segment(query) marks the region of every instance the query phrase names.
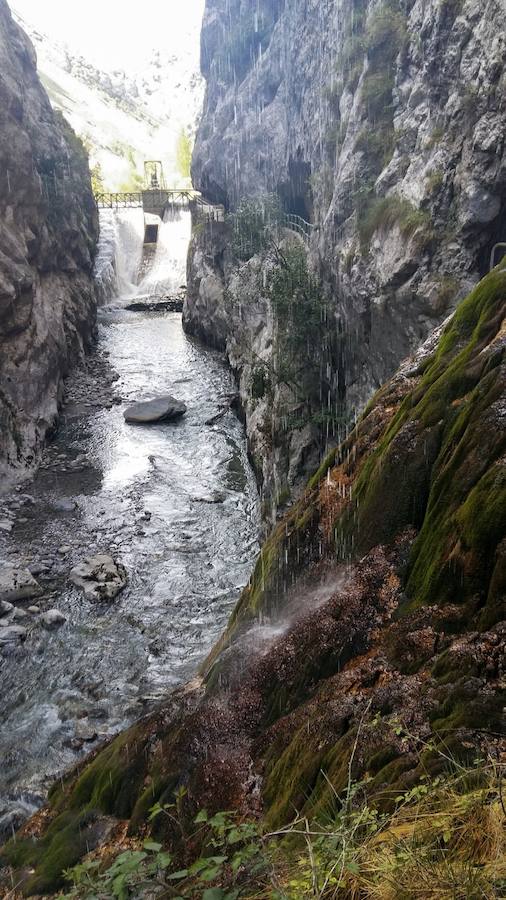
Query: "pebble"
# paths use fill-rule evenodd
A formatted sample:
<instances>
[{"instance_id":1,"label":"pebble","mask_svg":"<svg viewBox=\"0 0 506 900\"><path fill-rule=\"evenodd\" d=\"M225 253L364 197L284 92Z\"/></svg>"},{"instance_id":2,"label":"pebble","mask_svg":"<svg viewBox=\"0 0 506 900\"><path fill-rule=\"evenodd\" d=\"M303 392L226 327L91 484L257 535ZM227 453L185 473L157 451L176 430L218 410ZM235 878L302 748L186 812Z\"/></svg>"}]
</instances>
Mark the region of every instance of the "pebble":
<instances>
[{"instance_id":1,"label":"pebble","mask_svg":"<svg viewBox=\"0 0 506 900\"><path fill-rule=\"evenodd\" d=\"M28 571L35 577L49 573L49 567L41 563L38 564L33 564L28 566Z\"/></svg>"},{"instance_id":2,"label":"pebble","mask_svg":"<svg viewBox=\"0 0 506 900\"><path fill-rule=\"evenodd\" d=\"M66 546L59 547L57 552L61 555L67 555L70 551L71 553L71 546L64 545Z\"/></svg>"},{"instance_id":3,"label":"pebble","mask_svg":"<svg viewBox=\"0 0 506 900\"><path fill-rule=\"evenodd\" d=\"M32 614L38 614L40 611L40 607L35 605L33 606L29 606L27 611Z\"/></svg>"},{"instance_id":4,"label":"pebble","mask_svg":"<svg viewBox=\"0 0 506 900\"><path fill-rule=\"evenodd\" d=\"M11 619L16 620L27 618L28 614L25 610L15 607L11 614Z\"/></svg>"}]
</instances>

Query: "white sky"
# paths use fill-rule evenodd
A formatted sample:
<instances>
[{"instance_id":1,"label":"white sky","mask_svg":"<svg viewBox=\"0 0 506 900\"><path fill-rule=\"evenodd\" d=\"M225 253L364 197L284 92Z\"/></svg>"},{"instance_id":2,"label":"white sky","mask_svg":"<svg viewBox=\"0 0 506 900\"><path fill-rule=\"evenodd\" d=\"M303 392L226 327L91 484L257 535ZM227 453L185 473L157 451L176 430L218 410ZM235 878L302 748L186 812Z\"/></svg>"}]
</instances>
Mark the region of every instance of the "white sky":
<instances>
[{"instance_id":1,"label":"white sky","mask_svg":"<svg viewBox=\"0 0 506 900\"><path fill-rule=\"evenodd\" d=\"M103 69L121 68L127 70L140 68L145 61L149 51L154 48L177 52L181 50L181 41L192 45L197 54L204 0L100 0L14 0L9 0L12 9L41 31L57 40L67 43L72 50L84 56L91 62Z\"/></svg>"}]
</instances>

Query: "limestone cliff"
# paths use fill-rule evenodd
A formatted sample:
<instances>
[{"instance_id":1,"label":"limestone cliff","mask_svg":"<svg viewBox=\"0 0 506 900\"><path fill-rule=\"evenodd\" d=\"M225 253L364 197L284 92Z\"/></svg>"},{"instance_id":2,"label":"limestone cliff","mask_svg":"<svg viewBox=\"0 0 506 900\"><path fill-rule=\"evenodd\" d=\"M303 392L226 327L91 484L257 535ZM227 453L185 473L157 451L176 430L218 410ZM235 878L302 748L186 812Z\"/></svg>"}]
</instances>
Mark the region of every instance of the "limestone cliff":
<instances>
[{"instance_id":1,"label":"limestone cliff","mask_svg":"<svg viewBox=\"0 0 506 900\"><path fill-rule=\"evenodd\" d=\"M98 231L98 217L91 190L87 159L82 146L63 119L55 115L37 76L35 54L28 38L14 22L5 0L0 0L0 446L0 471L6 471L31 465L48 430L55 425L63 378L90 341L94 329L95 298L91 275L93 258Z\"/></svg>"},{"instance_id":2,"label":"limestone cliff","mask_svg":"<svg viewBox=\"0 0 506 900\"><path fill-rule=\"evenodd\" d=\"M324 402L346 421L445 316L488 269L492 245L505 238L506 170L504 143L506 134L504 6L496 0L478 4L477 0L282 0L207 0L202 36L202 69L207 81L205 107L193 158L193 180L208 198L233 212L243 199L277 195L285 213L298 215L313 225L308 251L311 269L320 280L328 311L328 332L334 332L342 348L328 359L330 374L322 388ZM261 291L251 298L242 333L229 301L241 260L226 252L216 226L195 235L189 267L190 291L186 314L187 328L228 348L239 377L249 419L256 355L269 359L273 323ZM272 496L301 485L301 473L309 471L316 451L314 430L290 428L282 458L273 461L272 449L253 420L249 430ZM310 465L300 464L306 454Z\"/></svg>"},{"instance_id":3,"label":"limestone cliff","mask_svg":"<svg viewBox=\"0 0 506 900\"><path fill-rule=\"evenodd\" d=\"M377 393L352 434L321 466L294 507L268 539L225 635L203 668L203 676L175 693L159 709L110 742L53 789L48 806L0 852L0 867L6 865L4 885L21 882L26 896L57 889L63 882L62 870L104 843L114 856L124 844L125 826L133 842L144 836L153 804L170 804L183 787L176 806L149 826L163 845L173 845L187 859L198 850L198 834L192 825L196 811L235 809L248 816L262 816L271 827L287 824L295 814L332 820L349 779L360 783L375 805L388 804L427 778L470 764L478 757L500 759L504 751L506 496L506 268L494 270L459 307L451 321Z\"/></svg>"}]
</instances>

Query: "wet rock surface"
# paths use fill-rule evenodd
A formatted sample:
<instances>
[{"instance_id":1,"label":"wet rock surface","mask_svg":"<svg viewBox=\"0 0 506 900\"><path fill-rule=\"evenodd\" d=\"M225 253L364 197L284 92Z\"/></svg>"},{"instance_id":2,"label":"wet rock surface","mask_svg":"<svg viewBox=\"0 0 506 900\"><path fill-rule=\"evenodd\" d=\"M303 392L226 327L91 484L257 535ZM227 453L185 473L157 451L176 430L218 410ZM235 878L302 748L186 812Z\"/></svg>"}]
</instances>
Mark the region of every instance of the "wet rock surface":
<instances>
[{"instance_id":1,"label":"wet rock surface","mask_svg":"<svg viewBox=\"0 0 506 900\"><path fill-rule=\"evenodd\" d=\"M5 566L0 569L0 600L3 604L24 599L28 599L39 596L42 592L40 586L28 569L17 569L9 566Z\"/></svg>"},{"instance_id":2,"label":"wet rock surface","mask_svg":"<svg viewBox=\"0 0 506 900\"><path fill-rule=\"evenodd\" d=\"M125 420L131 424L146 424L158 422L167 422L176 420L180 418L186 413L187 409L185 404L170 395L166 395L146 401L140 401L127 408L124 413Z\"/></svg>"},{"instance_id":3,"label":"wet rock surface","mask_svg":"<svg viewBox=\"0 0 506 900\"><path fill-rule=\"evenodd\" d=\"M71 582L84 591L85 595L91 600L104 601L112 601L124 589L127 583L127 575L125 567L120 563L115 562L113 558L104 554L99 554L86 560L71 570L70 575Z\"/></svg>"}]
</instances>

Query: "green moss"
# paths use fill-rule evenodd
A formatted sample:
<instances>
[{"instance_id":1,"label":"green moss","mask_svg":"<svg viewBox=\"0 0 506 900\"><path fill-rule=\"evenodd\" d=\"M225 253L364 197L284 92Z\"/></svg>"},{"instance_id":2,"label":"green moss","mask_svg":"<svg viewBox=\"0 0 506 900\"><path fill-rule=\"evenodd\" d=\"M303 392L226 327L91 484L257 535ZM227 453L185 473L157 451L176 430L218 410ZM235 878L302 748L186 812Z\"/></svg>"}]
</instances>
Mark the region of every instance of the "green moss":
<instances>
[{"instance_id":1,"label":"green moss","mask_svg":"<svg viewBox=\"0 0 506 900\"><path fill-rule=\"evenodd\" d=\"M264 779L263 792L267 820L272 827L276 827L292 818L296 810L304 808L309 794L318 774L323 753L316 748L308 737L307 730L303 728L295 734L290 743L281 753L277 746L267 757L265 763L266 774Z\"/></svg>"},{"instance_id":2,"label":"green moss","mask_svg":"<svg viewBox=\"0 0 506 900\"><path fill-rule=\"evenodd\" d=\"M475 676L479 674L480 668L478 664L471 655L464 657L448 650L440 655L432 667L431 674L439 683L444 684L452 683L459 679L464 675L469 676Z\"/></svg>"},{"instance_id":3,"label":"green moss","mask_svg":"<svg viewBox=\"0 0 506 900\"><path fill-rule=\"evenodd\" d=\"M506 301L506 271L499 267L483 280L460 307L442 336L435 354L424 367L418 387L407 396L360 469L354 488L355 505L336 523L336 532L345 549L353 542L355 553L364 553L377 543L387 543L409 524L421 529L410 556L407 577L407 592L410 602L405 607L406 612L418 605L453 602L469 605L470 615L481 605L481 627L488 627L504 615L502 564L497 556L497 546L505 532L505 472L500 460L506 445L506 436L491 419L489 427L484 427L488 410L501 396L500 366L504 352L500 345L494 353L480 354L481 348L498 332Z\"/></svg>"},{"instance_id":4,"label":"green moss","mask_svg":"<svg viewBox=\"0 0 506 900\"><path fill-rule=\"evenodd\" d=\"M393 745L387 745L372 755L367 762L367 770L373 775L375 775L385 767L399 757L399 750Z\"/></svg>"},{"instance_id":5,"label":"green moss","mask_svg":"<svg viewBox=\"0 0 506 900\"><path fill-rule=\"evenodd\" d=\"M138 799L131 814L129 828L129 834L135 834L147 821L150 808L154 806L157 802L162 805L166 802L173 801L173 795L179 781L179 774L173 774L172 776L156 777L152 780L148 787L143 790ZM155 820L155 831L157 824Z\"/></svg>"},{"instance_id":6,"label":"green moss","mask_svg":"<svg viewBox=\"0 0 506 900\"><path fill-rule=\"evenodd\" d=\"M337 450L334 447L327 455L316 472L308 482L308 491L317 488L335 464Z\"/></svg>"},{"instance_id":7,"label":"green moss","mask_svg":"<svg viewBox=\"0 0 506 900\"><path fill-rule=\"evenodd\" d=\"M269 375L267 369L263 366L256 366L253 371L252 375L251 390L251 395L253 399L262 399L265 395L271 391L271 385Z\"/></svg>"},{"instance_id":8,"label":"green moss","mask_svg":"<svg viewBox=\"0 0 506 900\"><path fill-rule=\"evenodd\" d=\"M67 801L71 808L95 807L107 814L115 815L119 818L126 818L130 816L137 801L146 771L146 761L143 750L145 742L141 735L141 731L139 726L120 735L86 767L76 783Z\"/></svg>"},{"instance_id":9,"label":"green moss","mask_svg":"<svg viewBox=\"0 0 506 900\"><path fill-rule=\"evenodd\" d=\"M35 872L23 885L23 894L26 896L58 890L64 883L63 871L77 863L87 851L90 844L90 836L96 821L96 813L87 809L83 811L68 810L57 817L50 825L43 838L36 842L29 839L23 840L12 839L3 849L0 861L16 868L34 868Z\"/></svg>"},{"instance_id":10,"label":"green moss","mask_svg":"<svg viewBox=\"0 0 506 900\"><path fill-rule=\"evenodd\" d=\"M475 696L475 688L463 678L460 683L452 687L443 701L431 712L430 717L434 731L444 734L453 732L460 728L501 732L504 728L504 707L506 699L506 691L498 691L492 694Z\"/></svg>"},{"instance_id":11,"label":"green moss","mask_svg":"<svg viewBox=\"0 0 506 900\"><path fill-rule=\"evenodd\" d=\"M277 827L289 821L296 813L314 817L332 814L339 805L338 797L348 785L350 760L357 731L353 729L340 737L331 749L323 749L318 735L310 735L304 726L294 735L286 749L274 744L266 757L263 795L267 820L272 827Z\"/></svg>"}]
</instances>

